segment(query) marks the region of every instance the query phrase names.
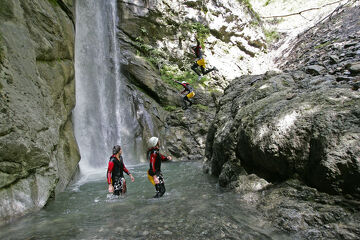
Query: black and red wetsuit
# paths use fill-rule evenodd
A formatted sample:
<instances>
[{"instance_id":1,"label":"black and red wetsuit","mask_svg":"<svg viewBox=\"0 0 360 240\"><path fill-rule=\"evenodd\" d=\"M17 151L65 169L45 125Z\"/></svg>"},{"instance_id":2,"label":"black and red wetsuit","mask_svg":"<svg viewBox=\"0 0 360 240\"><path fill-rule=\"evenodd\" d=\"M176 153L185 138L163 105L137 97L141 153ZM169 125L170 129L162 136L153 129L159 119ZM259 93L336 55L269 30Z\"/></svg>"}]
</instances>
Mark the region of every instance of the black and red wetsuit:
<instances>
[{"instance_id":1,"label":"black and red wetsuit","mask_svg":"<svg viewBox=\"0 0 360 240\"><path fill-rule=\"evenodd\" d=\"M174 81L177 83L183 86L184 88L184 90L180 93L183 94L186 92L186 94L183 98L184 106L184 108L187 108L187 106L186 102L189 102L189 106L193 105L192 104L192 101L189 100L189 97L188 97L191 92L193 92L193 88L189 85L191 84L186 83L182 83L178 81ZM191 95L190 98L192 97Z\"/></svg>"},{"instance_id":2,"label":"black and red wetsuit","mask_svg":"<svg viewBox=\"0 0 360 240\"><path fill-rule=\"evenodd\" d=\"M195 63L191 66L191 69L199 76L201 76L201 74L205 75L213 71L217 69L214 67L211 69L205 70L205 66L206 65L202 66L199 65L197 61L201 59L203 59L203 54L202 52L200 43L198 39L196 39L197 43L197 45L192 47L193 50L197 59L196 59ZM197 67L200 67L201 72L198 71Z\"/></svg>"},{"instance_id":3,"label":"black and red wetsuit","mask_svg":"<svg viewBox=\"0 0 360 240\"><path fill-rule=\"evenodd\" d=\"M114 195L118 195L121 193L125 193L126 189L126 186L123 186L122 181L122 180L124 176L123 172L124 172L128 175L130 174L129 170L124 165L122 156L120 156L120 159L117 159L115 155L111 155L108 165L107 178L107 180L108 184L112 184L114 187Z\"/></svg>"},{"instance_id":4,"label":"black and red wetsuit","mask_svg":"<svg viewBox=\"0 0 360 240\"><path fill-rule=\"evenodd\" d=\"M156 175L159 181L159 184L155 184L156 194L154 197L157 198L163 196L166 190L165 188L164 181L161 171L161 162L169 159L163 155L159 153L159 147L155 147L148 150L147 155L149 162L150 167L148 172L149 172L150 177Z\"/></svg>"},{"instance_id":5,"label":"black and red wetsuit","mask_svg":"<svg viewBox=\"0 0 360 240\"><path fill-rule=\"evenodd\" d=\"M200 43L198 39L196 39L197 43L197 45L193 47L192 48L195 54L197 59L200 60L198 59L202 59L202 54L201 47Z\"/></svg>"}]
</instances>

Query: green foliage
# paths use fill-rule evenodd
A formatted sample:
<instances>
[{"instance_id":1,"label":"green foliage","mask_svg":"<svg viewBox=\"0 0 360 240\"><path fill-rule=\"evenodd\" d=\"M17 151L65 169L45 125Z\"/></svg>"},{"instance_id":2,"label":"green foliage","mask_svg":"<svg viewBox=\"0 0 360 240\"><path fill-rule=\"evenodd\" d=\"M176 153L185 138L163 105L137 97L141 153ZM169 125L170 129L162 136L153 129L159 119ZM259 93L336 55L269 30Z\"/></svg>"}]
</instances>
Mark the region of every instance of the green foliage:
<instances>
[{"instance_id":1,"label":"green foliage","mask_svg":"<svg viewBox=\"0 0 360 240\"><path fill-rule=\"evenodd\" d=\"M57 5L57 1L55 0L47 0L49 1L51 5L56 6Z\"/></svg>"},{"instance_id":2,"label":"green foliage","mask_svg":"<svg viewBox=\"0 0 360 240\"><path fill-rule=\"evenodd\" d=\"M146 35L147 33L147 29L146 31L145 27L141 27L140 30L142 33Z\"/></svg>"},{"instance_id":3,"label":"green foliage","mask_svg":"<svg viewBox=\"0 0 360 240\"><path fill-rule=\"evenodd\" d=\"M264 6L268 6L272 0L266 0L265 4L264 5Z\"/></svg>"},{"instance_id":4,"label":"green foliage","mask_svg":"<svg viewBox=\"0 0 360 240\"><path fill-rule=\"evenodd\" d=\"M206 80L206 78L202 78L199 82L197 79L197 75L189 71L182 71L178 69L177 65L163 65L161 69L160 70L162 80L171 86L177 89L182 89L182 86L173 81L176 81L180 82L185 81L194 86L198 84L204 83Z\"/></svg>"},{"instance_id":5,"label":"green foliage","mask_svg":"<svg viewBox=\"0 0 360 240\"><path fill-rule=\"evenodd\" d=\"M250 2L250 0L238 0L238 2L246 6L246 7L252 16L256 19L259 24L261 21L259 14L254 10Z\"/></svg>"},{"instance_id":6,"label":"green foliage","mask_svg":"<svg viewBox=\"0 0 360 240\"><path fill-rule=\"evenodd\" d=\"M199 110L208 111L209 109L209 107L205 105L199 104L194 104L196 105L192 105L195 107L199 109Z\"/></svg>"},{"instance_id":7,"label":"green foliage","mask_svg":"<svg viewBox=\"0 0 360 240\"><path fill-rule=\"evenodd\" d=\"M205 49L204 41L210 36L210 29L206 26L198 22L188 22L183 25L183 27L184 27L191 31L192 33L196 33L197 37L201 44L203 49Z\"/></svg>"},{"instance_id":8,"label":"green foliage","mask_svg":"<svg viewBox=\"0 0 360 240\"><path fill-rule=\"evenodd\" d=\"M143 56L150 64L154 69L158 69L153 66L158 66L159 64L162 60L164 53L161 51L152 47L151 45L147 44L144 43L144 39L140 36L135 39L136 41L134 42L136 49L137 47L136 54L139 56Z\"/></svg>"},{"instance_id":9,"label":"green foliage","mask_svg":"<svg viewBox=\"0 0 360 240\"><path fill-rule=\"evenodd\" d=\"M275 30L266 30L265 28L264 32L266 39L266 40L268 43L276 41L280 39L280 34Z\"/></svg>"},{"instance_id":10,"label":"green foliage","mask_svg":"<svg viewBox=\"0 0 360 240\"><path fill-rule=\"evenodd\" d=\"M255 20L252 20L248 23L252 26L255 27L260 25L260 23L256 18Z\"/></svg>"},{"instance_id":11,"label":"green foliage","mask_svg":"<svg viewBox=\"0 0 360 240\"><path fill-rule=\"evenodd\" d=\"M171 112L178 110L177 109L177 107L172 105L167 105L169 106L165 106L164 109L165 110Z\"/></svg>"}]
</instances>

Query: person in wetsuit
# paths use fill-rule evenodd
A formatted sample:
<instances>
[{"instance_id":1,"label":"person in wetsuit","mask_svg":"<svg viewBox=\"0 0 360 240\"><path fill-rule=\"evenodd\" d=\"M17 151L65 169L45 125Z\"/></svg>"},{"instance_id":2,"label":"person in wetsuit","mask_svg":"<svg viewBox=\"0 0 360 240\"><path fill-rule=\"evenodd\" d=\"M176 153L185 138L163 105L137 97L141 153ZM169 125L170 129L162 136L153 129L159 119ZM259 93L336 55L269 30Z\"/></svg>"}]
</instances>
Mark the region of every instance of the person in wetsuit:
<instances>
[{"instance_id":1,"label":"person in wetsuit","mask_svg":"<svg viewBox=\"0 0 360 240\"><path fill-rule=\"evenodd\" d=\"M190 102L190 98L193 98L195 95L195 91L194 93L192 86L191 88L190 84L184 81L180 82L176 81L175 82L183 86L184 88L184 90L180 93L182 94L186 93L184 97L183 98L184 105L183 109L187 109L188 107L186 102L189 102L189 106L190 106L194 103L191 101Z\"/></svg>"},{"instance_id":2,"label":"person in wetsuit","mask_svg":"<svg viewBox=\"0 0 360 240\"><path fill-rule=\"evenodd\" d=\"M160 142L158 138L156 137L151 137L148 142L149 147L150 147L147 152L147 159L149 160L149 164L148 177L151 183L155 185L156 195L155 193L154 198L159 198L163 196L166 190L165 187L164 183L164 179L161 170L161 162L163 161L172 160L171 156L167 156L167 157L159 153Z\"/></svg>"},{"instance_id":3,"label":"person in wetsuit","mask_svg":"<svg viewBox=\"0 0 360 240\"><path fill-rule=\"evenodd\" d=\"M116 195L124 194L126 191L126 183L123 172L130 176L132 182L134 182L134 178L127 168L125 166L123 161L123 157L121 156L122 152L121 146L117 145L113 147L113 154L110 158L108 165L107 176L107 181L109 185L108 191L113 194Z\"/></svg>"},{"instance_id":4,"label":"person in wetsuit","mask_svg":"<svg viewBox=\"0 0 360 240\"><path fill-rule=\"evenodd\" d=\"M196 60L194 64L193 64L191 68L199 77L198 79L202 78L201 77L201 74L202 73L204 75L205 75L217 69L218 68L214 67L211 69L205 70L205 65L206 65L201 48L201 46L199 41L196 37L197 45L192 47L193 52L194 51L196 58ZM200 67L201 71L201 72L198 71L198 67Z\"/></svg>"}]
</instances>

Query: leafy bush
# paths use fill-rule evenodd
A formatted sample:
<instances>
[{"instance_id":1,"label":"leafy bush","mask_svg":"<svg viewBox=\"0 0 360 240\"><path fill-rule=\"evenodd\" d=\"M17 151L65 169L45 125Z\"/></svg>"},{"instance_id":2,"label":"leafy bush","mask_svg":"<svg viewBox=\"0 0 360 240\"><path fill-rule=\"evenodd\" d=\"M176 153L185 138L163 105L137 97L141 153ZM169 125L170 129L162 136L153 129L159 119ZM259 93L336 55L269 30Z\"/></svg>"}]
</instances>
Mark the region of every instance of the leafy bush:
<instances>
[{"instance_id":1,"label":"leafy bush","mask_svg":"<svg viewBox=\"0 0 360 240\"><path fill-rule=\"evenodd\" d=\"M177 108L178 107L171 105L167 105L169 106L165 106L164 109L165 110L171 112L175 111Z\"/></svg>"},{"instance_id":2,"label":"leafy bush","mask_svg":"<svg viewBox=\"0 0 360 240\"><path fill-rule=\"evenodd\" d=\"M195 107L199 109L199 110L208 111L209 107L205 105L199 104L194 104L196 105L192 105Z\"/></svg>"},{"instance_id":3,"label":"leafy bush","mask_svg":"<svg viewBox=\"0 0 360 240\"><path fill-rule=\"evenodd\" d=\"M197 75L189 71L182 71L178 69L177 65L163 65L161 69L160 70L162 80L171 86L177 89L182 89L182 86L173 81L176 81L180 82L185 81L192 85L196 85L205 81L206 81L206 78L202 78L199 82L197 79Z\"/></svg>"},{"instance_id":4,"label":"leafy bush","mask_svg":"<svg viewBox=\"0 0 360 240\"><path fill-rule=\"evenodd\" d=\"M201 44L203 49L205 49L204 41L210 36L210 29L206 26L198 22L187 22L182 26L191 32L196 34Z\"/></svg>"},{"instance_id":5,"label":"leafy bush","mask_svg":"<svg viewBox=\"0 0 360 240\"><path fill-rule=\"evenodd\" d=\"M251 15L259 22L261 22L260 16L259 15L253 8L250 2L250 0L238 0L238 2L246 6L246 7Z\"/></svg>"},{"instance_id":6,"label":"leafy bush","mask_svg":"<svg viewBox=\"0 0 360 240\"><path fill-rule=\"evenodd\" d=\"M280 34L275 30L268 30L264 29L264 35L265 33L266 40L268 43L276 41L280 39Z\"/></svg>"}]
</instances>

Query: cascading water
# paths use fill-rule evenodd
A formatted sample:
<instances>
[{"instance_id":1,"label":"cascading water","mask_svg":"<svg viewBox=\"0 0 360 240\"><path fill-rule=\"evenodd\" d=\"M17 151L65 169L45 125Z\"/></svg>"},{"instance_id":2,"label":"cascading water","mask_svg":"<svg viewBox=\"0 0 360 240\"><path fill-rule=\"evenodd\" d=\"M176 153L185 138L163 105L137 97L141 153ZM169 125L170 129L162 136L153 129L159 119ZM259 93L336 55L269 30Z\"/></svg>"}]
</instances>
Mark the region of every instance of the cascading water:
<instances>
[{"instance_id":1,"label":"cascading water","mask_svg":"<svg viewBox=\"0 0 360 240\"><path fill-rule=\"evenodd\" d=\"M133 163L138 161L134 158L134 138L127 126L132 114L128 112L131 107L126 99L126 94L123 88L123 81L120 75L120 67L118 57L118 49L116 39L116 28L117 22L116 0L107 1L87 0L78 0L76 3L76 24L75 57L76 97L76 106L74 110L74 129L81 156L80 169L82 173L88 172L92 169L102 169L105 167L113 145L120 144L124 150L124 156L128 163Z\"/></svg>"}]
</instances>

